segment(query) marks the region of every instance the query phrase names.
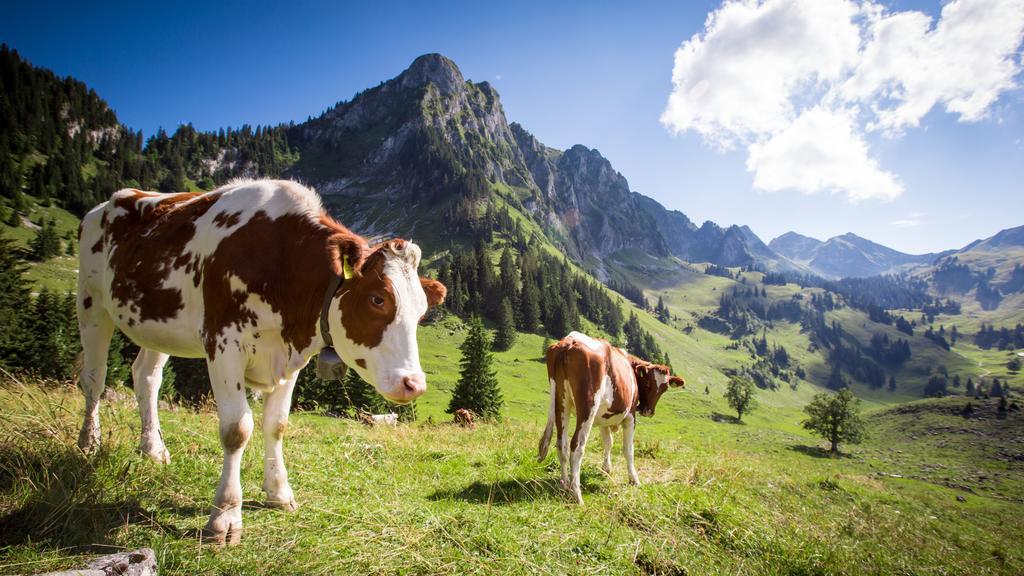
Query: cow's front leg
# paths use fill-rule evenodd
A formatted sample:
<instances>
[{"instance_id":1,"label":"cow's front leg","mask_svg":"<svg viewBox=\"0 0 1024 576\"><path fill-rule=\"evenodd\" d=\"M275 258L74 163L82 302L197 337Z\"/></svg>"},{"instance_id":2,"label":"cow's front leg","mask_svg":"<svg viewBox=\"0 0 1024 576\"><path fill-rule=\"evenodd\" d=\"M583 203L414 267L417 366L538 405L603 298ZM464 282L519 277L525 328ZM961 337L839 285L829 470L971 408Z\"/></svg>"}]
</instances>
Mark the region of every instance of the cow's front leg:
<instances>
[{"instance_id":1,"label":"cow's front leg","mask_svg":"<svg viewBox=\"0 0 1024 576\"><path fill-rule=\"evenodd\" d=\"M602 469L606 474L610 474L611 470L611 455L613 439L612 438L612 432L610 428L606 426L601 427L604 455Z\"/></svg>"},{"instance_id":2,"label":"cow's front leg","mask_svg":"<svg viewBox=\"0 0 1024 576\"><path fill-rule=\"evenodd\" d=\"M265 453L263 490L267 493L266 505L293 512L297 507L289 482L283 455L283 440L288 422L292 393L298 375L297 371L293 376L265 396L263 423L263 433Z\"/></svg>"},{"instance_id":3,"label":"cow's front leg","mask_svg":"<svg viewBox=\"0 0 1024 576\"><path fill-rule=\"evenodd\" d=\"M630 484L636 485L640 484L634 464L634 444L635 418L635 414L628 414L623 422L623 452L626 462L629 479Z\"/></svg>"},{"instance_id":4,"label":"cow's front leg","mask_svg":"<svg viewBox=\"0 0 1024 576\"><path fill-rule=\"evenodd\" d=\"M250 439L253 429L253 420L244 387L244 375L245 365L240 353L230 350L218 353L215 360L208 361L211 383L218 409L220 437L224 455L221 479L214 500L210 518L203 532L204 540L217 544L238 544L242 534L242 490L240 480L240 466L244 449Z\"/></svg>"}]
</instances>

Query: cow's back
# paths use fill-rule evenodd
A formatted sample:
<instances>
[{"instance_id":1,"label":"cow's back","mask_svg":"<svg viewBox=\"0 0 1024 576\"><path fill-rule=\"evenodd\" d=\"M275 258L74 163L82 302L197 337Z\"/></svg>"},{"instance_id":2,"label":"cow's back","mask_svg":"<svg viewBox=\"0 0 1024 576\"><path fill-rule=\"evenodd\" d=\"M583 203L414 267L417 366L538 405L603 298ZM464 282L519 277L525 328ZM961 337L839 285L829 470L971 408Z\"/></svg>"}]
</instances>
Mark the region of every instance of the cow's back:
<instances>
[{"instance_id":1,"label":"cow's back","mask_svg":"<svg viewBox=\"0 0 1024 576\"><path fill-rule=\"evenodd\" d=\"M129 189L116 192L109 201L92 210L83 220L81 235L79 292L86 295L81 304L102 306L120 330L141 346L178 356L209 357L217 334L231 325L235 329L276 322L280 325L282 313L258 294L255 301L249 301L249 294L272 291L289 279L285 276L303 237L313 235L322 260L325 231L316 222L322 209L316 194L292 182L261 181L232 184L208 193L163 194Z\"/></svg>"},{"instance_id":2,"label":"cow's back","mask_svg":"<svg viewBox=\"0 0 1024 576\"><path fill-rule=\"evenodd\" d=\"M637 386L627 357L605 340L595 339L577 332L573 332L549 348L547 358L549 378L558 386L567 386L575 404L587 407L592 406L595 402L603 406L602 415L621 415L635 407L637 400ZM603 420L599 419L599 424L603 424Z\"/></svg>"}]
</instances>

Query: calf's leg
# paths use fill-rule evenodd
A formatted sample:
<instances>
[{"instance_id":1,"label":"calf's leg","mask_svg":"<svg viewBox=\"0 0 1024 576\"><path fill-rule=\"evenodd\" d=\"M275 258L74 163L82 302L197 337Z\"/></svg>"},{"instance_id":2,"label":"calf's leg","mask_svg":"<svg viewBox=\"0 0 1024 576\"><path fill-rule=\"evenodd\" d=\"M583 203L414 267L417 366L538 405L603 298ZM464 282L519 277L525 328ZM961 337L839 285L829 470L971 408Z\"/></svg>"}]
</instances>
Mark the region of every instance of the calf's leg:
<instances>
[{"instance_id":1,"label":"calf's leg","mask_svg":"<svg viewBox=\"0 0 1024 576\"><path fill-rule=\"evenodd\" d=\"M560 466L560 480L563 486L569 488L569 473L568 469L569 453L569 443L568 430L570 411L572 404L572 400L569 394L567 381L560 386L556 387L556 401L558 406L556 413L557 448Z\"/></svg>"},{"instance_id":2,"label":"calf's leg","mask_svg":"<svg viewBox=\"0 0 1024 576\"><path fill-rule=\"evenodd\" d=\"M571 472L570 489L579 504L583 504L580 478L582 461L588 437L593 426L599 407L595 401L591 407L584 406L582 402L578 402L576 406L576 429L572 439L571 448L571 459L570 464Z\"/></svg>"},{"instance_id":3,"label":"calf's leg","mask_svg":"<svg viewBox=\"0 0 1024 576\"><path fill-rule=\"evenodd\" d=\"M292 489L289 484L283 454L283 440L287 426L292 394L298 374L297 372L286 381L265 396L263 422L263 434L265 454L264 461L264 476L263 489L267 495L266 504L270 507L293 511L297 508Z\"/></svg>"},{"instance_id":4,"label":"calf's leg","mask_svg":"<svg viewBox=\"0 0 1024 576\"><path fill-rule=\"evenodd\" d=\"M634 444L635 418L635 414L628 414L623 423L623 452L626 462L629 479L630 484L636 485L640 484L634 464Z\"/></svg>"},{"instance_id":5,"label":"calf's leg","mask_svg":"<svg viewBox=\"0 0 1024 576\"><path fill-rule=\"evenodd\" d=\"M141 417L141 436L139 448L140 453L159 463L166 464L170 463L170 455L164 444L161 434L158 413L159 389L161 385L163 369L170 355L142 348L132 365L133 382Z\"/></svg>"},{"instance_id":6,"label":"calf's leg","mask_svg":"<svg viewBox=\"0 0 1024 576\"><path fill-rule=\"evenodd\" d=\"M210 518L203 532L204 540L215 544L238 544L242 534L242 490L240 480L240 465L243 453L253 431L253 419L244 388L244 360L239 351L232 350L229 342L229 349L218 353L215 360L208 360L209 373L218 411L220 436L224 456L221 479L214 499Z\"/></svg>"},{"instance_id":7,"label":"calf's leg","mask_svg":"<svg viewBox=\"0 0 1024 576\"><path fill-rule=\"evenodd\" d=\"M611 462L612 442L613 442L611 429L605 425L601 427L604 455L602 469L606 474L610 474L611 470Z\"/></svg>"}]
</instances>

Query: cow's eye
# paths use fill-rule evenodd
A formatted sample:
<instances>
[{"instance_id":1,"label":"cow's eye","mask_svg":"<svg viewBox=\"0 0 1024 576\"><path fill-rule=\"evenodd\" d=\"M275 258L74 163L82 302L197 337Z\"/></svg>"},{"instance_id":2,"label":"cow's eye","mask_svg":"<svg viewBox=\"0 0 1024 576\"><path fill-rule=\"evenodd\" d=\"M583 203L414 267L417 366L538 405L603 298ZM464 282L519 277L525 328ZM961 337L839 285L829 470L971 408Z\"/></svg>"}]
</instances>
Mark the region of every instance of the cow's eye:
<instances>
[{"instance_id":1,"label":"cow's eye","mask_svg":"<svg viewBox=\"0 0 1024 576\"><path fill-rule=\"evenodd\" d=\"M385 302L381 296L377 295L371 295L370 300L371 304L377 307L383 307Z\"/></svg>"}]
</instances>

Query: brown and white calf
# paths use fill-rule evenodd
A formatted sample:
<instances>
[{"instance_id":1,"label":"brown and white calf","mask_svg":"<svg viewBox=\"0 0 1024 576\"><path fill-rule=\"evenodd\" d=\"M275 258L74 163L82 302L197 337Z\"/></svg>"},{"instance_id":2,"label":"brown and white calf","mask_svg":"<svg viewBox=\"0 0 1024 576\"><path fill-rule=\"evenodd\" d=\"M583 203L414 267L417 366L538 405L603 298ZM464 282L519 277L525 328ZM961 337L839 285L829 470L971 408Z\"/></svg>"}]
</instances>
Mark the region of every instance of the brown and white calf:
<instances>
[{"instance_id":1,"label":"brown and white calf","mask_svg":"<svg viewBox=\"0 0 1024 576\"><path fill-rule=\"evenodd\" d=\"M601 429L604 448L603 470L610 474L612 435L620 425L623 431L623 452L631 485L639 483L632 456L636 415L653 416L658 401L667 388L686 386L682 378L671 375L668 367L644 361L601 339L595 339L578 332L572 332L547 350L547 364L551 393L551 402L547 424L539 445L538 461L543 461L547 456L553 429L557 431L557 447L561 470L561 483L571 491L579 503L583 503L580 482L580 469L589 433L595 424ZM568 435L570 413L575 409L575 432L570 442Z\"/></svg>"},{"instance_id":2,"label":"brown and white calf","mask_svg":"<svg viewBox=\"0 0 1024 576\"><path fill-rule=\"evenodd\" d=\"M142 420L140 451L157 462L170 462L160 431L156 407L163 368L170 355L206 359L220 422L220 438L224 453L222 475L205 533L213 542L238 542L242 529L240 462L254 426L245 388L260 390L265 398L263 422L265 457L263 488L270 506L291 510L296 506L281 451L297 372L331 340L340 358L392 402L407 403L426 391L426 380L419 361L415 327L428 308L444 301L445 286L416 274L422 252L415 244L396 239L374 246L327 216L315 192L288 180L237 182L208 193L161 194L130 189L120 191L84 216L80 232L80 269L77 307L84 359L80 382L86 397L86 414L78 444L88 452L100 443L98 406L104 387L108 344L116 327L142 348L131 369ZM328 334L321 333L321 311L326 311ZM346 278L328 298L327 293L342 275Z\"/></svg>"}]
</instances>

